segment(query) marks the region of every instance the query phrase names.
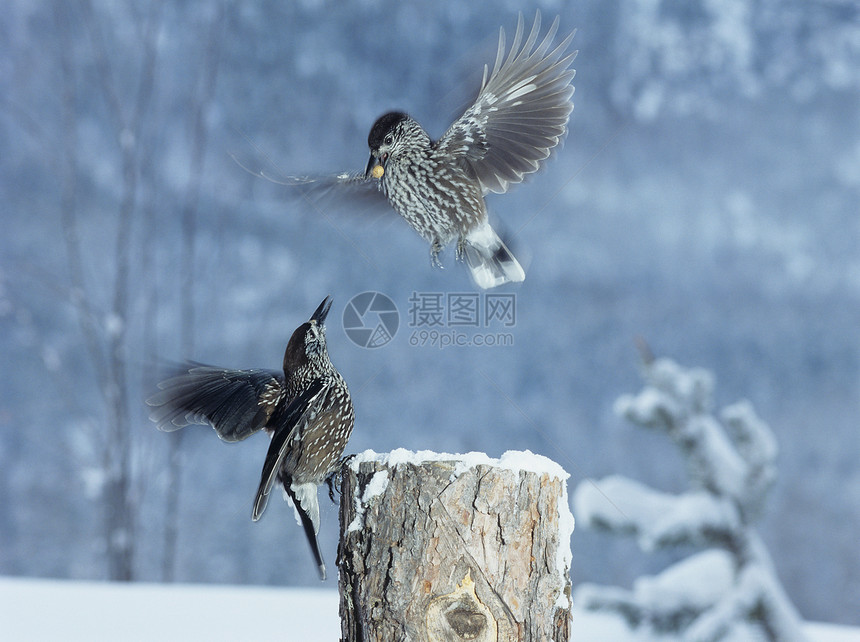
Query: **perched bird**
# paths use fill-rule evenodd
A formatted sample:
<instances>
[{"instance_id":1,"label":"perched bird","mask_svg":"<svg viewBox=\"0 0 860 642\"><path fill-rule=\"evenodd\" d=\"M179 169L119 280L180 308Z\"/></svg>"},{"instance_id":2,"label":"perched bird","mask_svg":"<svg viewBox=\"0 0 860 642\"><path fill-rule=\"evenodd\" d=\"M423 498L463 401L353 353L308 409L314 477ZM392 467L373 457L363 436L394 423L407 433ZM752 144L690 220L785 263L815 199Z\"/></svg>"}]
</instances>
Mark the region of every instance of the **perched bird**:
<instances>
[{"instance_id":1,"label":"perched bird","mask_svg":"<svg viewBox=\"0 0 860 642\"><path fill-rule=\"evenodd\" d=\"M150 417L160 430L173 431L192 423L211 425L222 440L232 442L243 440L261 429L269 433L271 438L253 508L252 518L255 522L263 515L272 486L276 479L282 484L297 512L312 550L321 578L325 579L326 571L317 540L320 522L317 488L336 469L354 425L354 409L346 383L330 361L326 346L324 322L331 306L331 299L326 297L310 318L293 332L285 351L282 372L261 369L231 370L189 362L183 373L158 383L159 392L146 400L151 409Z\"/></svg>"},{"instance_id":2,"label":"perched bird","mask_svg":"<svg viewBox=\"0 0 860 642\"><path fill-rule=\"evenodd\" d=\"M431 264L441 266L438 256L444 246L457 239L456 259L465 261L476 284L483 289L525 280L525 271L489 223L484 197L488 192L505 193L511 184L521 182L525 175L536 171L564 135L572 108L574 70L569 68L578 52L566 53L574 33L553 44L560 20L556 18L544 38L538 43L542 16L537 12L533 26L525 42L523 18L520 14L511 50L506 53L505 31L501 28L497 56L491 72L485 65L482 84L476 100L439 140L433 141L415 119L400 111L387 112L374 123L369 134L370 157L364 173L348 172L329 177L288 177L278 183L306 185L311 190L336 186L362 187L369 183L383 193L392 207L430 244Z\"/></svg>"}]
</instances>

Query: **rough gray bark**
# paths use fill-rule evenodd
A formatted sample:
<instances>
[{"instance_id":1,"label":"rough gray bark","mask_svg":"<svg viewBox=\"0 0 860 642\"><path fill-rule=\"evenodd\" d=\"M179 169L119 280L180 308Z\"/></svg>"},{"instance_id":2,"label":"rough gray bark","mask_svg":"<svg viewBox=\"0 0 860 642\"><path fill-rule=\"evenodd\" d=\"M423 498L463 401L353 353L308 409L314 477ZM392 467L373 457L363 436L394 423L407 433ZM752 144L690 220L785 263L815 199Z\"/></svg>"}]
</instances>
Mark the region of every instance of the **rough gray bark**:
<instances>
[{"instance_id":1,"label":"rough gray bark","mask_svg":"<svg viewBox=\"0 0 860 642\"><path fill-rule=\"evenodd\" d=\"M392 464L387 456L363 455L344 466L342 482L341 537L338 560L343 641L386 641L402 640L436 642L508 640L539 641L569 639L570 610L569 537L573 526L567 503L566 474L558 467L559 474L504 468L504 458L471 465L455 458L406 461Z\"/></svg>"}]
</instances>

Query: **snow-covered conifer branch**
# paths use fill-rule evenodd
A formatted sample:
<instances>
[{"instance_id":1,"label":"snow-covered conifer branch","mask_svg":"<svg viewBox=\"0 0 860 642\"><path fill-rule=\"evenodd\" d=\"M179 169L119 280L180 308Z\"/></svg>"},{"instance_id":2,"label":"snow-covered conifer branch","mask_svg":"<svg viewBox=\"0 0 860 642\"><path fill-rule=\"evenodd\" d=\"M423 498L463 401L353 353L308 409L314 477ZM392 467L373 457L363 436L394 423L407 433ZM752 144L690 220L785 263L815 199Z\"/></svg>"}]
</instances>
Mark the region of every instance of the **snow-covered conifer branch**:
<instances>
[{"instance_id":1,"label":"snow-covered conifer branch","mask_svg":"<svg viewBox=\"0 0 860 642\"><path fill-rule=\"evenodd\" d=\"M637 395L624 395L616 401L615 412L637 425L665 433L675 443L686 462L691 491L677 495L662 492L620 475L611 476L597 482L581 482L574 494L575 515L586 526L635 537L640 547L646 551L678 545L706 547L654 576L637 579L632 590L588 584L580 586L573 597L582 609L614 611L622 616L631 628L646 632L678 632L687 640L707 642L765 636L769 640L803 641L799 617L780 584L767 551L750 523L759 513L775 477L776 442L771 430L746 401L725 407L717 418L713 412L714 377L704 369L685 369L669 359L644 359L645 386Z\"/></svg>"}]
</instances>

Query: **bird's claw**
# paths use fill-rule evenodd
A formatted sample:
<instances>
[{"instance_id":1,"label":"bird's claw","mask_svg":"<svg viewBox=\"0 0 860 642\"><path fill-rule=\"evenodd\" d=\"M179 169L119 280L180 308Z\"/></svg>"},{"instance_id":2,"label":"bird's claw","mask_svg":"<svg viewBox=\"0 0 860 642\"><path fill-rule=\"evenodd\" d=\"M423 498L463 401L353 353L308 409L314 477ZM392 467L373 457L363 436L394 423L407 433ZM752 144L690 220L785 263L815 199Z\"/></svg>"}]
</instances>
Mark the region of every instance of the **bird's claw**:
<instances>
[{"instance_id":1,"label":"bird's claw","mask_svg":"<svg viewBox=\"0 0 860 642\"><path fill-rule=\"evenodd\" d=\"M335 496L335 477L339 477L339 472L335 471L328 476L325 480L325 482L328 487L328 494L330 499L333 503L337 503ZM340 484L338 480L338 492L340 492Z\"/></svg>"},{"instance_id":2,"label":"bird's claw","mask_svg":"<svg viewBox=\"0 0 860 642\"><path fill-rule=\"evenodd\" d=\"M337 466L334 471L327 476L324 481L328 487L328 493L332 503L338 503L335 497L335 493L342 494L341 489L342 485L343 469L356 455L352 454L342 457L339 461Z\"/></svg>"},{"instance_id":3,"label":"bird's claw","mask_svg":"<svg viewBox=\"0 0 860 642\"><path fill-rule=\"evenodd\" d=\"M457 244L456 249L456 260L459 262L464 262L466 255L466 248L467 242L464 237L460 237Z\"/></svg>"},{"instance_id":4,"label":"bird's claw","mask_svg":"<svg viewBox=\"0 0 860 642\"><path fill-rule=\"evenodd\" d=\"M438 257L441 252L443 247L439 240L435 239L431 245L430 252L431 266L440 269L445 269Z\"/></svg>"}]
</instances>

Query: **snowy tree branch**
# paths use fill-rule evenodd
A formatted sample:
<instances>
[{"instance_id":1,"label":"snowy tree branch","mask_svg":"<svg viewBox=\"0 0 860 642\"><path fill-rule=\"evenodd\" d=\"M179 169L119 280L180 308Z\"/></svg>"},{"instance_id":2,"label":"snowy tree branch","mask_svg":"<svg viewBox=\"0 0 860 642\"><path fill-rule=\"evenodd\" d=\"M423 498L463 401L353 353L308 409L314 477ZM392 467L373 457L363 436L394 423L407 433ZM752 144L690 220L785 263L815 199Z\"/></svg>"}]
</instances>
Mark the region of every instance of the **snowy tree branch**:
<instances>
[{"instance_id":1,"label":"snowy tree branch","mask_svg":"<svg viewBox=\"0 0 860 642\"><path fill-rule=\"evenodd\" d=\"M750 522L759 513L775 477L776 442L770 428L756 414L749 402L740 402L722 409L719 421L712 413L713 376L703 369L685 369L667 359L647 359L644 364L645 387L637 394L621 396L614 405L617 413L640 426L664 433L674 441L686 462L691 491L678 495L661 492L622 476L610 476L596 483L581 483L574 493L576 517L587 526L633 537L644 551L679 545L709 547L673 565L654 577L638 578L632 590L588 584L578 587L574 598L583 609L612 611L621 615L631 628L655 632L682 632L686 641L713 642L741 635L762 635L771 640L803 641L799 618L778 580L768 554Z\"/></svg>"},{"instance_id":2,"label":"snowy tree branch","mask_svg":"<svg viewBox=\"0 0 860 642\"><path fill-rule=\"evenodd\" d=\"M643 550L651 550L684 544L702 545L728 541L739 525L739 516L732 503L700 491L687 493L679 496L656 491L640 483L622 476L612 476L600 480L596 485L584 484L577 487L573 500L582 520L591 527L634 536ZM605 496L613 497L613 505L605 502Z\"/></svg>"}]
</instances>

